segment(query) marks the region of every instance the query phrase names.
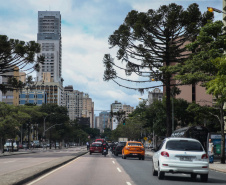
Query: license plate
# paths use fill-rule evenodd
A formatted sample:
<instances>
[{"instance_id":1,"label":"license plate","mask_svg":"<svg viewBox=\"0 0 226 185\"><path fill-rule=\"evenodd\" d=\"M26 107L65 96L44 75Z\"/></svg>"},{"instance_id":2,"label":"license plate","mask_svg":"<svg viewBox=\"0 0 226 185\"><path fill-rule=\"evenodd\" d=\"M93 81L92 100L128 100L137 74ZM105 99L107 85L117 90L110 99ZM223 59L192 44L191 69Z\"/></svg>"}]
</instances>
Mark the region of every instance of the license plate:
<instances>
[{"instance_id":1,"label":"license plate","mask_svg":"<svg viewBox=\"0 0 226 185\"><path fill-rule=\"evenodd\" d=\"M137 154L131 154L134 155L139 155Z\"/></svg>"},{"instance_id":2,"label":"license plate","mask_svg":"<svg viewBox=\"0 0 226 185\"><path fill-rule=\"evenodd\" d=\"M192 161L192 158L190 157L180 157L180 160L183 161Z\"/></svg>"},{"instance_id":3,"label":"license plate","mask_svg":"<svg viewBox=\"0 0 226 185\"><path fill-rule=\"evenodd\" d=\"M95 151L93 152L100 152L97 150Z\"/></svg>"},{"instance_id":4,"label":"license plate","mask_svg":"<svg viewBox=\"0 0 226 185\"><path fill-rule=\"evenodd\" d=\"M106 152L106 150L103 151Z\"/></svg>"}]
</instances>

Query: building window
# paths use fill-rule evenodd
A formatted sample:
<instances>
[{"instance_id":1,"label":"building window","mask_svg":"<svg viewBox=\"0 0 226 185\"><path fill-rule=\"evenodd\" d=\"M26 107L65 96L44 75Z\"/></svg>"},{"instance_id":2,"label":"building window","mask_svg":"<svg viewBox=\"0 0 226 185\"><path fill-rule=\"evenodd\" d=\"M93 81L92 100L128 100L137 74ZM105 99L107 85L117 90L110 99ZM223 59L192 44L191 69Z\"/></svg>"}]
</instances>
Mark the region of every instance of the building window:
<instances>
[{"instance_id":1,"label":"building window","mask_svg":"<svg viewBox=\"0 0 226 185\"><path fill-rule=\"evenodd\" d=\"M29 100L29 103L34 104L34 100Z\"/></svg>"},{"instance_id":2,"label":"building window","mask_svg":"<svg viewBox=\"0 0 226 185\"><path fill-rule=\"evenodd\" d=\"M42 100L37 100L37 104L40 105L42 104Z\"/></svg>"},{"instance_id":3,"label":"building window","mask_svg":"<svg viewBox=\"0 0 226 185\"><path fill-rule=\"evenodd\" d=\"M25 104L25 100L20 100L19 103L20 105L24 105Z\"/></svg>"},{"instance_id":4,"label":"building window","mask_svg":"<svg viewBox=\"0 0 226 185\"><path fill-rule=\"evenodd\" d=\"M43 95L42 94L38 94L37 97L38 99L43 98Z\"/></svg>"}]
</instances>

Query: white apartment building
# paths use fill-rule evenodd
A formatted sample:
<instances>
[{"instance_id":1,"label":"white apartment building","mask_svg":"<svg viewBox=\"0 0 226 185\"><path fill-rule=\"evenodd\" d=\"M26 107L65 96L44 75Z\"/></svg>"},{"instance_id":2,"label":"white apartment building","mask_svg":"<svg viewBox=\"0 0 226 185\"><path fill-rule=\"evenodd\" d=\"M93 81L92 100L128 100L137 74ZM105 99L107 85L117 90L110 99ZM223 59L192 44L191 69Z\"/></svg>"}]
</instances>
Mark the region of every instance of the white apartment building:
<instances>
[{"instance_id":1,"label":"white apartment building","mask_svg":"<svg viewBox=\"0 0 226 185\"><path fill-rule=\"evenodd\" d=\"M112 103L111 106L111 112L115 113L114 112L122 111L123 109L123 107L122 103L121 103L117 101L114 102L116 103ZM117 118L114 116L113 115L112 122L112 130L115 130L117 128L118 122Z\"/></svg>"},{"instance_id":2,"label":"white apartment building","mask_svg":"<svg viewBox=\"0 0 226 185\"><path fill-rule=\"evenodd\" d=\"M42 55L45 56L45 60L43 66L42 64L40 70L37 74L38 79L39 81L43 80L43 73L48 71L51 75L51 82L57 82L61 83L62 81L62 55L61 34L61 15L59 11L39 11L38 14L38 28L37 41L41 46L41 53L38 55Z\"/></svg>"},{"instance_id":3,"label":"white apartment building","mask_svg":"<svg viewBox=\"0 0 226 185\"><path fill-rule=\"evenodd\" d=\"M63 89L62 66L62 56L61 33L61 15L59 11L38 11L38 26L37 41L41 46L41 52L37 55L39 56L41 55L45 57L44 63L40 65L40 70L37 74L36 81L45 84L37 84L45 87L40 88L47 90L47 103L56 103L61 106L63 97ZM51 92L50 86L51 87L57 88L57 92ZM58 100L55 99L57 96Z\"/></svg>"},{"instance_id":4,"label":"white apartment building","mask_svg":"<svg viewBox=\"0 0 226 185\"><path fill-rule=\"evenodd\" d=\"M62 106L66 106L68 110L68 113L70 120L74 120L77 118L89 118L90 122L90 128L94 128L94 103L93 103L91 98L89 98L89 95L84 93L77 90L74 90L72 85L71 85L64 87L64 91L63 96Z\"/></svg>"},{"instance_id":5,"label":"white apartment building","mask_svg":"<svg viewBox=\"0 0 226 185\"><path fill-rule=\"evenodd\" d=\"M73 86L71 85L64 87L63 99L62 106L66 106L67 107L70 120L74 120L79 117L82 117L83 99L83 92L78 91L73 89Z\"/></svg>"},{"instance_id":6,"label":"white apartment building","mask_svg":"<svg viewBox=\"0 0 226 185\"><path fill-rule=\"evenodd\" d=\"M158 100L162 101L163 97L163 93L159 88L155 88L153 91L149 91L148 94L148 103L151 104L155 101L153 100Z\"/></svg>"}]
</instances>

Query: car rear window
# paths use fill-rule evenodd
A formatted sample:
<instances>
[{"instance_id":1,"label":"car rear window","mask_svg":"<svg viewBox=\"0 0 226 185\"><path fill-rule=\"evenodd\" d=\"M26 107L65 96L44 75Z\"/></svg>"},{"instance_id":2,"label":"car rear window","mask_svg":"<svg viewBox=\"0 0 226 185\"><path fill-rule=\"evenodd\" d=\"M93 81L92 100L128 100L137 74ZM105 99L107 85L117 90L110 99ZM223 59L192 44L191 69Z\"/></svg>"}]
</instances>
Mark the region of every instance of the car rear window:
<instances>
[{"instance_id":1,"label":"car rear window","mask_svg":"<svg viewBox=\"0 0 226 185\"><path fill-rule=\"evenodd\" d=\"M173 141L168 141L166 144L166 149L171 150L186 151L203 151L203 149L200 143L199 142L184 140L175 140Z\"/></svg>"},{"instance_id":2,"label":"car rear window","mask_svg":"<svg viewBox=\"0 0 226 185\"><path fill-rule=\"evenodd\" d=\"M101 144L93 144L90 146L95 147L101 147Z\"/></svg>"},{"instance_id":3,"label":"car rear window","mask_svg":"<svg viewBox=\"0 0 226 185\"><path fill-rule=\"evenodd\" d=\"M128 146L142 146L141 143L128 143Z\"/></svg>"}]
</instances>

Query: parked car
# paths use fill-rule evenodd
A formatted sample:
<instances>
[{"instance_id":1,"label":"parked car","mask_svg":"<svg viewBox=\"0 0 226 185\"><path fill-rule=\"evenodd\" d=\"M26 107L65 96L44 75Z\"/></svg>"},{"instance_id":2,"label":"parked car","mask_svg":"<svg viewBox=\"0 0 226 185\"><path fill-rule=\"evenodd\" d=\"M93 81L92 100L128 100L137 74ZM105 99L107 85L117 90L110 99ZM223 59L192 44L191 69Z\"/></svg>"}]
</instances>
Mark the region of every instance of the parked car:
<instances>
[{"instance_id":1,"label":"parked car","mask_svg":"<svg viewBox=\"0 0 226 185\"><path fill-rule=\"evenodd\" d=\"M33 146L36 148L40 148L41 146L39 140L34 140L33 142Z\"/></svg>"},{"instance_id":2,"label":"parked car","mask_svg":"<svg viewBox=\"0 0 226 185\"><path fill-rule=\"evenodd\" d=\"M132 157L139 158L139 160L144 160L145 158L145 149L142 143L137 141L128 141L125 146L122 150L122 158L125 159L128 157Z\"/></svg>"},{"instance_id":3,"label":"parked car","mask_svg":"<svg viewBox=\"0 0 226 185\"><path fill-rule=\"evenodd\" d=\"M122 154L122 150L126 144L126 142L119 142L116 146L114 150L113 151L114 155L117 156L119 155L117 154Z\"/></svg>"},{"instance_id":4,"label":"parked car","mask_svg":"<svg viewBox=\"0 0 226 185\"><path fill-rule=\"evenodd\" d=\"M201 181L206 182L208 181L209 165L209 161L208 156L200 142L198 140L189 138L167 138L163 140L163 141L157 149L151 151L154 151L152 172L154 176L158 176L159 179L163 179L166 172L167 173L184 173L191 174L191 178L196 179L197 175L201 175Z\"/></svg>"},{"instance_id":5,"label":"parked car","mask_svg":"<svg viewBox=\"0 0 226 185\"><path fill-rule=\"evenodd\" d=\"M90 146L89 151L91 156L92 153L101 153L102 155L102 149L103 151L102 144L99 142L93 142Z\"/></svg>"},{"instance_id":6,"label":"parked car","mask_svg":"<svg viewBox=\"0 0 226 185\"><path fill-rule=\"evenodd\" d=\"M4 145L4 150L7 151L12 151L12 140L11 139L7 139L5 144ZM13 145L13 151L18 151L19 150L19 146L14 140Z\"/></svg>"}]
</instances>

